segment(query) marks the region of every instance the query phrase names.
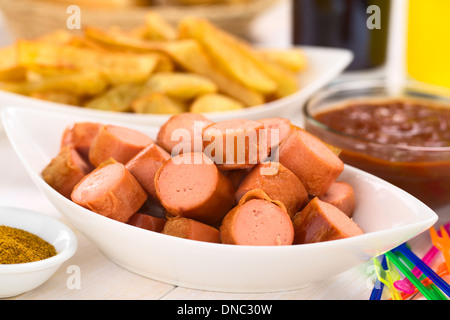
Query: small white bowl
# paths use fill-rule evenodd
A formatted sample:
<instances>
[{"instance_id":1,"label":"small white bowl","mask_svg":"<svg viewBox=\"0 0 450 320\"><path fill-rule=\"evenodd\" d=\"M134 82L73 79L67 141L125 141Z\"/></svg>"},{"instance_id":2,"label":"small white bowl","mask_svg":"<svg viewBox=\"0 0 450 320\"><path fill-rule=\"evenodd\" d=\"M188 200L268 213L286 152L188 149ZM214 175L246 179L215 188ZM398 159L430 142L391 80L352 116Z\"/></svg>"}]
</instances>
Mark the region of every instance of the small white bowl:
<instances>
[{"instance_id":1,"label":"small white bowl","mask_svg":"<svg viewBox=\"0 0 450 320\"><path fill-rule=\"evenodd\" d=\"M56 219L44 214L24 209L9 207L0 207L0 225L3 225L24 230L34 234L53 245L58 253L52 257L38 261L18 264L0 264L0 298L12 297L26 292L38 287L47 281L57 270L63 263L73 256L77 248L77 238L70 228Z\"/></svg>"},{"instance_id":2,"label":"small white bowl","mask_svg":"<svg viewBox=\"0 0 450 320\"><path fill-rule=\"evenodd\" d=\"M366 233L362 235L344 239L310 244L283 246L243 246L220 244L189 240L146 230L99 215L76 204L58 193L43 180L41 174L42 170L58 152L62 133L66 126L75 122L93 120L87 116L63 114L37 109L15 107L5 109L2 114L4 127L10 142L33 181L63 215L111 260L124 268L143 276L174 285L204 290L234 292L264 292L297 289L315 281L325 279L368 261L375 256L386 252L425 231L439 219L435 212L421 202L404 191L366 172L347 166L339 179L350 183L355 189L357 206L353 217ZM121 125L136 129L155 137L158 127L125 124ZM105 123L120 124L104 120Z\"/></svg>"}]
</instances>

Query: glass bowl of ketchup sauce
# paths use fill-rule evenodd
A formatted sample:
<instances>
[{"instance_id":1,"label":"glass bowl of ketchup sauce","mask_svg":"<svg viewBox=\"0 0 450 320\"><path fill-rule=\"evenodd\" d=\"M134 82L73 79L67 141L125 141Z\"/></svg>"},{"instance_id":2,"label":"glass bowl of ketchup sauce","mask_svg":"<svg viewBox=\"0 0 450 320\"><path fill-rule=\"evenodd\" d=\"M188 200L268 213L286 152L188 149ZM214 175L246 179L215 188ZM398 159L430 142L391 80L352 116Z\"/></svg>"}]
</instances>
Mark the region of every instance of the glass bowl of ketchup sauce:
<instances>
[{"instance_id":1,"label":"glass bowl of ketchup sauce","mask_svg":"<svg viewBox=\"0 0 450 320\"><path fill-rule=\"evenodd\" d=\"M349 81L331 85L311 97L303 107L305 129L328 143L341 149L340 157L345 163L373 174L407 191L436 211L450 205L450 89L435 87L414 82L406 82L401 86L394 87L381 80L374 81Z\"/></svg>"}]
</instances>

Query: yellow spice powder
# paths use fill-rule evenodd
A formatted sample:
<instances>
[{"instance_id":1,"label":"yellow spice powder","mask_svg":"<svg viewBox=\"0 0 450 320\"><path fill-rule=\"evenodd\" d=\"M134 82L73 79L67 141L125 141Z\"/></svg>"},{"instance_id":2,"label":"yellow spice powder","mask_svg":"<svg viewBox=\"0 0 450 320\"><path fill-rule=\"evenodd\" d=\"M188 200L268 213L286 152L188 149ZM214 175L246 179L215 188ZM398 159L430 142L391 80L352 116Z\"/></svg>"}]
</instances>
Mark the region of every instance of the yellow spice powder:
<instances>
[{"instance_id":1,"label":"yellow spice powder","mask_svg":"<svg viewBox=\"0 0 450 320\"><path fill-rule=\"evenodd\" d=\"M52 245L38 236L21 229L0 225L0 264L15 264L24 263L42 260L56 255L56 251L53 245Z\"/></svg>"}]
</instances>

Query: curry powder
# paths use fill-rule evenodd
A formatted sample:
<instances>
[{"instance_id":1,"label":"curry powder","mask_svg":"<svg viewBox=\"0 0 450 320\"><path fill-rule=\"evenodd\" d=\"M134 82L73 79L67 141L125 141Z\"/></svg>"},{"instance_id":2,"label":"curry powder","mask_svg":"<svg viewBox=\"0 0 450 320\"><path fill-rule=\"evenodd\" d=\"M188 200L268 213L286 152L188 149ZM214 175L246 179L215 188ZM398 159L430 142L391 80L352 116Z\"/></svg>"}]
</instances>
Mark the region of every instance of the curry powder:
<instances>
[{"instance_id":1,"label":"curry powder","mask_svg":"<svg viewBox=\"0 0 450 320\"><path fill-rule=\"evenodd\" d=\"M56 251L53 245L52 245L38 236L24 230L16 228L0 225L0 264L15 264L24 263L42 260L56 255Z\"/></svg>"}]
</instances>

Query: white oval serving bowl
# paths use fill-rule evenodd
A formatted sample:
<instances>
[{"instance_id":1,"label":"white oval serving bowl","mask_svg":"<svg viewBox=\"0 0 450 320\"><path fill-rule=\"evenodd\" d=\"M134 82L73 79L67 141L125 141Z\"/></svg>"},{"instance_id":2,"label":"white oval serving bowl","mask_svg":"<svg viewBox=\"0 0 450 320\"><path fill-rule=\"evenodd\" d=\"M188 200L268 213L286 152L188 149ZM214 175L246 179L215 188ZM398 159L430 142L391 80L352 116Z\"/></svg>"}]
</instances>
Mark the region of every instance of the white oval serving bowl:
<instances>
[{"instance_id":1,"label":"white oval serving bowl","mask_svg":"<svg viewBox=\"0 0 450 320\"><path fill-rule=\"evenodd\" d=\"M263 292L288 290L302 287L309 283L330 277L366 262L373 257L383 253L418 235L434 224L438 218L434 211L412 196L392 185L374 176L349 166L345 167L340 179L351 184L355 188L357 206L353 217L366 233L360 236L339 240L310 244L286 246L240 246L209 243L183 239L145 230L107 218L83 208L60 195L41 178L41 171L58 152L61 134L66 126L74 122L93 120L87 116L60 114L43 110L16 107L3 110L3 122L8 138L33 181L63 215L110 259L124 268L141 275L170 284L198 289L232 292ZM155 137L158 130L157 126L127 125ZM121 124L109 120L108 123Z\"/></svg>"},{"instance_id":2,"label":"white oval serving bowl","mask_svg":"<svg viewBox=\"0 0 450 320\"><path fill-rule=\"evenodd\" d=\"M57 254L52 257L38 261L18 264L0 264L0 298L12 297L31 290L38 287L47 281L58 269L63 263L73 256L77 248L77 238L71 229L63 223L54 218L44 214L24 209L11 207L0 207L0 225L3 225L24 230L36 235L54 246L56 250Z\"/></svg>"},{"instance_id":3,"label":"white oval serving bowl","mask_svg":"<svg viewBox=\"0 0 450 320\"><path fill-rule=\"evenodd\" d=\"M208 113L206 114L211 120L218 121L234 118L239 118L258 119L277 116L289 116L298 111L298 117L302 117L301 108L303 103L314 93L323 87L337 76L349 65L353 58L353 54L346 49L332 48L310 47L301 47L305 53L308 61L308 68L297 76L301 88L295 93L283 98L262 105L251 107L236 111ZM158 126L162 125L171 115L141 114L107 111L102 111L91 109L71 106L63 104L50 102L4 91L0 91L0 107L9 106L28 106L46 110L51 110L55 112L68 112L77 114L80 113L88 116L101 118L106 120L119 121L135 124L144 124Z\"/></svg>"}]
</instances>

